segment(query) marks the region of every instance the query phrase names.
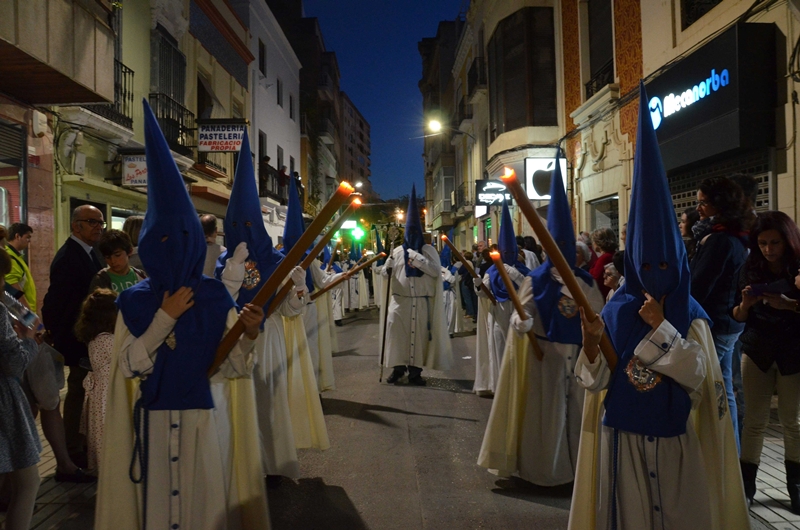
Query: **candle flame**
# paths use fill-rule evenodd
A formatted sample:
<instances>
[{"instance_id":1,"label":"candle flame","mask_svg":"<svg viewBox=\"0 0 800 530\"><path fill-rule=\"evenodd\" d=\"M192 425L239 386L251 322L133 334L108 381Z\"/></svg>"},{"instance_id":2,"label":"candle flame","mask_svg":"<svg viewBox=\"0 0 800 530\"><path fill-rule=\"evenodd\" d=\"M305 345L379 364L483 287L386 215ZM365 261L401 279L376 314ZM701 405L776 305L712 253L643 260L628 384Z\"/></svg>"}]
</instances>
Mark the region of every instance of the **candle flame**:
<instances>
[{"instance_id":1,"label":"candle flame","mask_svg":"<svg viewBox=\"0 0 800 530\"><path fill-rule=\"evenodd\" d=\"M448 239L447 236L448 235L442 234L441 237L442 240L445 241Z\"/></svg>"},{"instance_id":2,"label":"candle flame","mask_svg":"<svg viewBox=\"0 0 800 530\"><path fill-rule=\"evenodd\" d=\"M353 186L352 186L346 181L342 181L340 184L339 189L345 191L351 194L354 190Z\"/></svg>"},{"instance_id":3,"label":"candle flame","mask_svg":"<svg viewBox=\"0 0 800 530\"><path fill-rule=\"evenodd\" d=\"M504 169L504 175L499 178L502 180L509 180L515 177L515 172L512 168L506 167Z\"/></svg>"},{"instance_id":4,"label":"candle flame","mask_svg":"<svg viewBox=\"0 0 800 530\"><path fill-rule=\"evenodd\" d=\"M382 258L386 256L387 255L383 252L382 252L378 254L380 255L379 256Z\"/></svg>"},{"instance_id":5,"label":"candle flame","mask_svg":"<svg viewBox=\"0 0 800 530\"><path fill-rule=\"evenodd\" d=\"M496 251L492 251L491 253L490 251L490 256L493 260L498 259L500 259L500 253Z\"/></svg>"}]
</instances>

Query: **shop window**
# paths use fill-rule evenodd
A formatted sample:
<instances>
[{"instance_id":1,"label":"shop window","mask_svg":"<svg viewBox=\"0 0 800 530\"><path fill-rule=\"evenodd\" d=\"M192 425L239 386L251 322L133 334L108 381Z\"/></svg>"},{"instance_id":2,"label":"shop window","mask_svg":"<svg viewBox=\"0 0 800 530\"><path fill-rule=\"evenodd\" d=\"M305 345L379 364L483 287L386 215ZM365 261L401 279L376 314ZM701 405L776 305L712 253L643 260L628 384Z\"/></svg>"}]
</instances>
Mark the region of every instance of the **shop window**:
<instances>
[{"instance_id":1,"label":"shop window","mask_svg":"<svg viewBox=\"0 0 800 530\"><path fill-rule=\"evenodd\" d=\"M20 126L0 122L0 224L6 227L15 222L20 222L26 220L22 180L24 176L25 136L23 130Z\"/></svg>"},{"instance_id":2,"label":"shop window","mask_svg":"<svg viewBox=\"0 0 800 530\"><path fill-rule=\"evenodd\" d=\"M592 231L601 228L610 228L619 236L619 196L613 196L593 201L589 203L590 213L590 225Z\"/></svg>"},{"instance_id":3,"label":"shop window","mask_svg":"<svg viewBox=\"0 0 800 530\"><path fill-rule=\"evenodd\" d=\"M589 56L589 68L588 77L589 81L585 83L586 99L590 98L601 89L607 85L614 82L614 66L613 57L614 53L612 5L611 0L592 0L586 3L588 8Z\"/></svg>"},{"instance_id":4,"label":"shop window","mask_svg":"<svg viewBox=\"0 0 800 530\"><path fill-rule=\"evenodd\" d=\"M682 29L684 30L693 24L714 8L714 7L722 2L722 0L681 0L681 13Z\"/></svg>"},{"instance_id":5,"label":"shop window","mask_svg":"<svg viewBox=\"0 0 800 530\"><path fill-rule=\"evenodd\" d=\"M491 234L492 225L491 218L492 217L488 218L484 221L484 229L485 239L487 243L487 244L491 244L492 232Z\"/></svg>"},{"instance_id":6,"label":"shop window","mask_svg":"<svg viewBox=\"0 0 800 530\"><path fill-rule=\"evenodd\" d=\"M499 23L488 44L489 87L491 140L506 132L528 126L558 126L555 38L553 9L549 7L527 7L519 10Z\"/></svg>"}]
</instances>

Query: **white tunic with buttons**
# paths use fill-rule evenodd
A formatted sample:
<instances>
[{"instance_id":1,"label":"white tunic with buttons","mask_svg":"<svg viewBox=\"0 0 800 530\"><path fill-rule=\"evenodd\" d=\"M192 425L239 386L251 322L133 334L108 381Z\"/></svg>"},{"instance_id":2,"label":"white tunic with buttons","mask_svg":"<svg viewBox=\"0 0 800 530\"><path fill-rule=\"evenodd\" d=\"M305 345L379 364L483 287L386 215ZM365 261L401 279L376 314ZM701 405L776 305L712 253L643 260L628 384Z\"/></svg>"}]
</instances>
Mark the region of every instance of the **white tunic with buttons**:
<instances>
[{"instance_id":1,"label":"white tunic with buttons","mask_svg":"<svg viewBox=\"0 0 800 530\"><path fill-rule=\"evenodd\" d=\"M597 462L596 503L596 529L616 528L625 529L665 529L713 528L708 486L702 448L690 416L685 434L673 437L654 437L619 431L602 425ZM640 362L652 370L669 376L689 392L693 404L698 402L706 374L704 353L698 343L682 338L668 321L664 321L658 329L645 336L634 351ZM582 384L590 393L607 389L611 379L611 372L602 354L591 364L582 350L574 372ZM616 483L616 516L612 512L612 483ZM695 321L693 325L706 326L705 321ZM613 467L616 453L616 473Z\"/></svg>"},{"instance_id":2,"label":"white tunic with buttons","mask_svg":"<svg viewBox=\"0 0 800 530\"><path fill-rule=\"evenodd\" d=\"M449 368L452 356L443 301L443 288L439 255L431 245L424 245L419 253L411 251L413 265L424 274L417 277L407 277L405 269L404 250L402 246L395 248L390 258L388 258L383 270L384 275L391 269L391 295L388 305L386 348L384 366L389 367L407 365L442 370Z\"/></svg>"}]
</instances>

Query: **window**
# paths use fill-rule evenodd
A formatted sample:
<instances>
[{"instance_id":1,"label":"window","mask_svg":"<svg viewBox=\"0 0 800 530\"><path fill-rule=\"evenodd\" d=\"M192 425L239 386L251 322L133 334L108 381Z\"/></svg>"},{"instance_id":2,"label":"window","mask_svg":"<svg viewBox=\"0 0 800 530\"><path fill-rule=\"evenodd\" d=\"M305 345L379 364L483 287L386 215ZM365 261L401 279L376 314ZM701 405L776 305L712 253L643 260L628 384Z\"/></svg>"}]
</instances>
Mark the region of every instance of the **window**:
<instances>
[{"instance_id":1,"label":"window","mask_svg":"<svg viewBox=\"0 0 800 530\"><path fill-rule=\"evenodd\" d=\"M294 120L295 119L294 112L294 100L293 95L289 94L289 115L290 119Z\"/></svg>"},{"instance_id":2,"label":"window","mask_svg":"<svg viewBox=\"0 0 800 530\"><path fill-rule=\"evenodd\" d=\"M589 80L585 85L587 99L609 84L614 82L613 45L613 24L611 0L592 0L588 5L589 49L589 63L590 67Z\"/></svg>"},{"instance_id":3,"label":"window","mask_svg":"<svg viewBox=\"0 0 800 530\"><path fill-rule=\"evenodd\" d=\"M499 23L488 44L489 87L491 136L492 140L502 133L528 126L558 126L554 21L552 7L527 7L519 10Z\"/></svg>"},{"instance_id":4,"label":"window","mask_svg":"<svg viewBox=\"0 0 800 530\"><path fill-rule=\"evenodd\" d=\"M151 33L151 85L155 88L154 92L164 94L179 104L184 105L185 96L186 57L179 50L177 41L159 24Z\"/></svg>"},{"instance_id":5,"label":"window","mask_svg":"<svg viewBox=\"0 0 800 530\"><path fill-rule=\"evenodd\" d=\"M276 82L277 102L278 106L283 107L283 84L281 79L277 78Z\"/></svg>"},{"instance_id":6,"label":"window","mask_svg":"<svg viewBox=\"0 0 800 530\"><path fill-rule=\"evenodd\" d=\"M267 155L267 135L263 131L259 130L258 135L258 150L259 162L262 162ZM264 161L264 166L261 170L266 170L266 164Z\"/></svg>"},{"instance_id":7,"label":"window","mask_svg":"<svg viewBox=\"0 0 800 530\"><path fill-rule=\"evenodd\" d=\"M716 5L720 4L722 0L681 0L681 9L682 29L684 30L702 17L707 13L713 9Z\"/></svg>"},{"instance_id":8,"label":"window","mask_svg":"<svg viewBox=\"0 0 800 530\"><path fill-rule=\"evenodd\" d=\"M277 146L277 169L280 171L284 166L284 152L281 146Z\"/></svg>"},{"instance_id":9,"label":"window","mask_svg":"<svg viewBox=\"0 0 800 530\"><path fill-rule=\"evenodd\" d=\"M589 203L590 211L590 222L592 230L603 228L609 228L619 235L619 200L618 196L613 196L593 201Z\"/></svg>"},{"instance_id":10,"label":"window","mask_svg":"<svg viewBox=\"0 0 800 530\"><path fill-rule=\"evenodd\" d=\"M294 175L295 171L295 160L291 155L289 158L289 173L292 175Z\"/></svg>"},{"instance_id":11,"label":"window","mask_svg":"<svg viewBox=\"0 0 800 530\"><path fill-rule=\"evenodd\" d=\"M266 68L267 63L266 48L265 44L259 38L258 47L258 65L260 73L264 76L266 76Z\"/></svg>"}]
</instances>

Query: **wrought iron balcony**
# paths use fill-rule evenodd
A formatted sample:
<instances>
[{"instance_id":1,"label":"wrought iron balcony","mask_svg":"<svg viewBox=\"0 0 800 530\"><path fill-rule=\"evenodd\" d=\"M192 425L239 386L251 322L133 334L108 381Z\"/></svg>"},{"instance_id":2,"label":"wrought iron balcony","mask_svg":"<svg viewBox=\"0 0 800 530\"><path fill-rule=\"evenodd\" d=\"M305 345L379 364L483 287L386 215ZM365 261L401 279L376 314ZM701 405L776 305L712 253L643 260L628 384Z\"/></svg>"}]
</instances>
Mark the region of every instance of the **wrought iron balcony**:
<instances>
[{"instance_id":1,"label":"wrought iron balcony","mask_svg":"<svg viewBox=\"0 0 800 530\"><path fill-rule=\"evenodd\" d=\"M171 149L179 154L190 157L192 156L192 149L196 146L195 137L195 115L182 105L164 93L150 93L149 98L150 103L164 135Z\"/></svg>"},{"instance_id":2,"label":"wrought iron balcony","mask_svg":"<svg viewBox=\"0 0 800 530\"><path fill-rule=\"evenodd\" d=\"M133 90L134 71L129 68L119 61L115 59L114 66L114 104L83 105L83 107L97 114L129 129L133 128L132 112L134 95Z\"/></svg>"},{"instance_id":3,"label":"wrought iron balcony","mask_svg":"<svg viewBox=\"0 0 800 530\"><path fill-rule=\"evenodd\" d=\"M456 188L455 199L455 208L460 209L469 206L473 205L473 200L470 196L469 191L469 187L464 182Z\"/></svg>"},{"instance_id":4,"label":"wrought iron balcony","mask_svg":"<svg viewBox=\"0 0 800 530\"><path fill-rule=\"evenodd\" d=\"M468 81L467 85L468 89L468 96L471 100L481 88L485 90L487 85L486 76L485 62L483 57L475 57L473 60L468 72Z\"/></svg>"},{"instance_id":5,"label":"wrought iron balcony","mask_svg":"<svg viewBox=\"0 0 800 530\"><path fill-rule=\"evenodd\" d=\"M594 72L592 77L585 85L587 100L606 86L614 82L614 70L613 59L610 60L595 72Z\"/></svg>"},{"instance_id":6,"label":"wrought iron balcony","mask_svg":"<svg viewBox=\"0 0 800 530\"><path fill-rule=\"evenodd\" d=\"M198 165L203 166L220 175L212 175L219 178L227 178L227 169L224 164L227 164L228 153L222 152L198 152Z\"/></svg>"},{"instance_id":7,"label":"wrought iron balcony","mask_svg":"<svg viewBox=\"0 0 800 530\"><path fill-rule=\"evenodd\" d=\"M259 197L266 197L274 199L284 206L288 201L288 175L285 182L281 182L282 178L277 169L270 166L266 166L262 164L259 171Z\"/></svg>"}]
</instances>

